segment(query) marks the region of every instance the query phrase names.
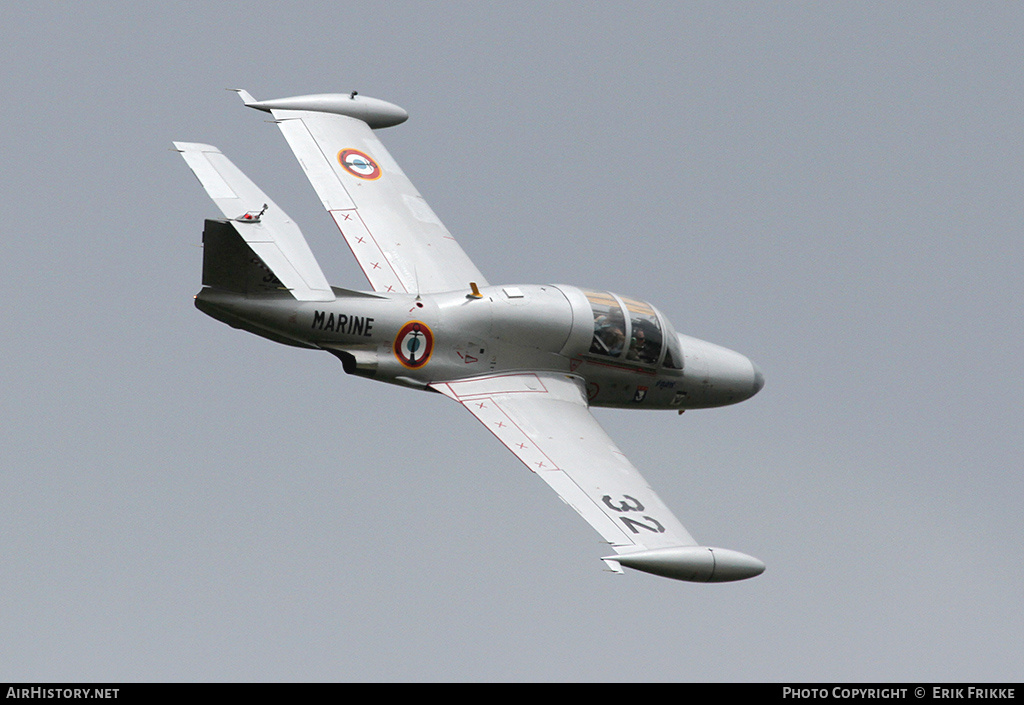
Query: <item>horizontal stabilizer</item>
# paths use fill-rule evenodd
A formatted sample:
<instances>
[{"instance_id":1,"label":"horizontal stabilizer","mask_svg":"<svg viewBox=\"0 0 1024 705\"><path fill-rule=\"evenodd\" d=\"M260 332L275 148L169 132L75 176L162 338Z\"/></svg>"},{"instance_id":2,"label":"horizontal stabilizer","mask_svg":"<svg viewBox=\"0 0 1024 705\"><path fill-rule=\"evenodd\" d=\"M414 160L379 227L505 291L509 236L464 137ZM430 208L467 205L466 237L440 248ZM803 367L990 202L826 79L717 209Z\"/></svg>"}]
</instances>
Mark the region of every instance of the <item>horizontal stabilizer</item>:
<instances>
[{"instance_id":1,"label":"horizontal stabilizer","mask_svg":"<svg viewBox=\"0 0 1024 705\"><path fill-rule=\"evenodd\" d=\"M304 301L332 301L335 296L298 226L258 187L214 146L195 143L174 142L174 146L182 155L207 192L244 240L295 298Z\"/></svg>"},{"instance_id":2,"label":"horizontal stabilizer","mask_svg":"<svg viewBox=\"0 0 1024 705\"><path fill-rule=\"evenodd\" d=\"M699 546L687 546L654 549L602 558L613 571L616 563L637 570L678 580L694 582L726 582L747 579L761 574L766 568L761 561L748 555L732 550Z\"/></svg>"}]
</instances>

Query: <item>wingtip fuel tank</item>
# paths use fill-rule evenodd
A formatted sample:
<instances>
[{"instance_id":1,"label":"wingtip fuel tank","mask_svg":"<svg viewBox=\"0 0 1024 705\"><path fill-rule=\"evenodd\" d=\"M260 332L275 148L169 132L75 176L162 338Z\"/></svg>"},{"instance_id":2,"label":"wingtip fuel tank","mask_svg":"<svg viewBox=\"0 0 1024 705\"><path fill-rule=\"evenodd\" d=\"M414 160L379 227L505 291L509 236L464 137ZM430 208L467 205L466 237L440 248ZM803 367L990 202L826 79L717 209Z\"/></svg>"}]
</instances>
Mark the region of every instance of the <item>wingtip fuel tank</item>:
<instances>
[{"instance_id":1,"label":"wingtip fuel tank","mask_svg":"<svg viewBox=\"0 0 1024 705\"><path fill-rule=\"evenodd\" d=\"M654 549L602 558L608 565L618 564L637 570L678 580L693 582L728 582L756 577L765 571L764 563L753 557L733 550L700 546L690 546Z\"/></svg>"},{"instance_id":2,"label":"wingtip fuel tank","mask_svg":"<svg viewBox=\"0 0 1024 705\"><path fill-rule=\"evenodd\" d=\"M259 101L246 91L241 89L231 89L237 91L246 106L267 112L274 110L296 110L339 114L355 118L367 123L373 129L380 129L401 124L409 118L408 113L402 108L390 102L366 96L359 95L356 91L347 94L331 93L306 95Z\"/></svg>"}]
</instances>

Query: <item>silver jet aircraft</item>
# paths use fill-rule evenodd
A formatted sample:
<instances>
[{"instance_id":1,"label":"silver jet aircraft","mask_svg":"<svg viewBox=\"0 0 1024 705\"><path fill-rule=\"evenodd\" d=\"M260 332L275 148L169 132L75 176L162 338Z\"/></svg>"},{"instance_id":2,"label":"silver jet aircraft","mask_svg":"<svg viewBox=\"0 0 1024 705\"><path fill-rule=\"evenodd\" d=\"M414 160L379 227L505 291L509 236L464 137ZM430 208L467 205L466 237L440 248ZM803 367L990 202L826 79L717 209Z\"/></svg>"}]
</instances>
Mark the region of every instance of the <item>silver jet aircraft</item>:
<instances>
[{"instance_id":1,"label":"silver jet aircraft","mask_svg":"<svg viewBox=\"0 0 1024 705\"><path fill-rule=\"evenodd\" d=\"M462 405L601 535L615 553L602 558L610 570L621 573L623 566L679 580L720 583L762 574L764 563L738 551L702 546L691 536L592 416L590 406L681 411L733 404L748 399L763 387L763 375L747 356L676 332L664 315L650 303L612 293L563 285L489 285L373 132L406 121L408 113L394 104L356 94L320 94L261 101L240 90L245 105L271 114L372 286L372 293L330 286L295 222L215 147L194 143L173 143L225 217L205 222L202 284L195 306L217 320L280 343L330 352L340 359L346 373L444 395Z\"/></svg>"}]
</instances>

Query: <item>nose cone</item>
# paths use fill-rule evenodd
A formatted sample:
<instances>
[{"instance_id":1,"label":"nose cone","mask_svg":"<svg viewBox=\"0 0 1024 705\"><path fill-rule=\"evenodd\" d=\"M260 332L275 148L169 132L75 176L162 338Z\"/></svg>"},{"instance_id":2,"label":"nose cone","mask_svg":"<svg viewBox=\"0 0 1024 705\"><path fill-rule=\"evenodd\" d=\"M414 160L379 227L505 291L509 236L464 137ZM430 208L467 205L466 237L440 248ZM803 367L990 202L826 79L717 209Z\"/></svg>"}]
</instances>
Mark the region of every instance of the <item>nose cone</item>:
<instances>
[{"instance_id":1,"label":"nose cone","mask_svg":"<svg viewBox=\"0 0 1024 705\"><path fill-rule=\"evenodd\" d=\"M720 406L737 403L750 398L759 392L764 386L764 376L760 369L747 357L735 351L698 339L679 336L686 360L684 368L685 374L694 382L699 383L704 406Z\"/></svg>"},{"instance_id":2,"label":"nose cone","mask_svg":"<svg viewBox=\"0 0 1024 705\"><path fill-rule=\"evenodd\" d=\"M714 346L709 350L708 365L708 382L711 394L722 403L728 404L743 401L755 395L764 386L764 378L759 368L743 355L728 349Z\"/></svg>"}]
</instances>

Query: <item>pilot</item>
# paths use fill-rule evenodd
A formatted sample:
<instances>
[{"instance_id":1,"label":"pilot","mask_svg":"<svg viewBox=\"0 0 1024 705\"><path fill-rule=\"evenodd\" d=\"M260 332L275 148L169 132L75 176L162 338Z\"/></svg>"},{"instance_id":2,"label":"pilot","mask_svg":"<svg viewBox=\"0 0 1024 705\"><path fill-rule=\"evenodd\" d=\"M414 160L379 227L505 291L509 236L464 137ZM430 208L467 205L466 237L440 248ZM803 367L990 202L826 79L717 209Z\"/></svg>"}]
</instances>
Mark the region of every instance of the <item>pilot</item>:
<instances>
[{"instance_id":1,"label":"pilot","mask_svg":"<svg viewBox=\"0 0 1024 705\"><path fill-rule=\"evenodd\" d=\"M646 338L643 328L634 322L634 333L628 354L626 359L648 363L654 362L651 347Z\"/></svg>"},{"instance_id":2,"label":"pilot","mask_svg":"<svg viewBox=\"0 0 1024 705\"><path fill-rule=\"evenodd\" d=\"M608 331L609 349L609 355L616 357L621 354L625 340L625 332L620 328L615 328Z\"/></svg>"},{"instance_id":3,"label":"pilot","mask_svg":"<svg viewBox=\"0 0 1024 705\"><path fill-rule=\"evenodd\" d=\"M595 334L591 348L591 352L613 356L617 356L621 353L625 339L625 335L620 322L613 321L607 313L595 317Z\"/></svg>"}]
</instances>

